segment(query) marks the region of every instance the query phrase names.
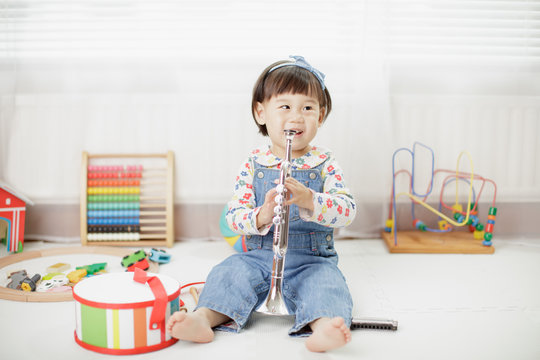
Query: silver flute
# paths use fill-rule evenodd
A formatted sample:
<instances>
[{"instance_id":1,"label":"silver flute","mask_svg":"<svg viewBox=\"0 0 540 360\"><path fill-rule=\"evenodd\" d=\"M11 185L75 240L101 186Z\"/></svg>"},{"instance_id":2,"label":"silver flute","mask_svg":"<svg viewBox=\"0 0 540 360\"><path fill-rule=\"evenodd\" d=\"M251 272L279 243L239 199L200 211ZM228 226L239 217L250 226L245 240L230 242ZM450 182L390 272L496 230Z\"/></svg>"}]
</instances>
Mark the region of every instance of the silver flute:
<instances>
[{"instance_id":1,"label":"silver flute","mask_svg":"<svg viewBox=\"0 0 540 360\"><path fill-rule=\"evenodd\" d=\"M274 226L273 249L274 253L270 288L266 300L258 309L259 312L272 315L288 315L288 311L284 301L282 292L283 284L283 276L285 261L288 245L289 219L289 206L282 205L286 199L286 195L285 180L291 176L291 170L292 166L291 162L292 142L294 137L297 132L294 130L284 130L286 141L286 155L284 160L281 165L279 182L276 188L277 194L275 198L276 206L274 210L275 215L273 219Z\"/></svg>"}]
</instances>

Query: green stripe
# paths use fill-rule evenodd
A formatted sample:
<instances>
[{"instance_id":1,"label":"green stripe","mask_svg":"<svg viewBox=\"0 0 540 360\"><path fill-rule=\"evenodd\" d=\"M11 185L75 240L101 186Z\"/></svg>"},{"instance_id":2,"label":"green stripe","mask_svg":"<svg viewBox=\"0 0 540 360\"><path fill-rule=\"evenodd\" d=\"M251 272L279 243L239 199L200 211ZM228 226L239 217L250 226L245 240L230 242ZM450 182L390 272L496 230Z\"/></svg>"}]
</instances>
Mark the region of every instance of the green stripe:
<instances>
[{"instance_id":1,"label":"green stripe","mask_svg":"<svg viewBox=\"0 0 540 360\"><path fill-rule=\"evenodd\" d=\"M121 195L115 194L113 195L88 195L87 199L89 203L90 202L137 202L141 199L139 195L131 194L125 194Z\"/></svg>"},{"instance_id":2,"label":"green stripe","mask_svg":"<svg viewBox=\"0 0 540 360\"><path fill-rule=\"evenodd\" d=\"M107 338L106 315L106 310L104 309L95 308L82 304L81 305L81 315L82 337L82 341L88 344L104 348L107 348Z\"/></svg>"}]
</instances>

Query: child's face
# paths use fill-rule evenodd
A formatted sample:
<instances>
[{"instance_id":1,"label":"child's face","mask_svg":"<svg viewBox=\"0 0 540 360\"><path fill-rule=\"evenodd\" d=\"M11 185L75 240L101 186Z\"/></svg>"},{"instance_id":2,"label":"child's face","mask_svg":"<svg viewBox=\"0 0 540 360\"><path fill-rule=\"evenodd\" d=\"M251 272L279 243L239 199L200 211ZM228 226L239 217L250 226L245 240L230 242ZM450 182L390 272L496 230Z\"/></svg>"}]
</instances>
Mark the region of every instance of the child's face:
<instances>
[{"instance_id":1,"label":"child's face","mask_svg":"<svg viewBox=\"0 0 540 360\"><path fill-rule=\"evenodd\" d=\"M311 149L310 143L317 133L318 128L322 123L323 117L318 100L315 97L302 94L297 94L285 93L273 97L261 103L257 103L256 115L258 124L266 125L267 131L272 143L272 152L279 157L285 157L286 145L286 138L284 134L284 130L295 130L299 132L294 138L292 144L292 157L295 158L303 155Z\"/></svg>"}]
</instances>

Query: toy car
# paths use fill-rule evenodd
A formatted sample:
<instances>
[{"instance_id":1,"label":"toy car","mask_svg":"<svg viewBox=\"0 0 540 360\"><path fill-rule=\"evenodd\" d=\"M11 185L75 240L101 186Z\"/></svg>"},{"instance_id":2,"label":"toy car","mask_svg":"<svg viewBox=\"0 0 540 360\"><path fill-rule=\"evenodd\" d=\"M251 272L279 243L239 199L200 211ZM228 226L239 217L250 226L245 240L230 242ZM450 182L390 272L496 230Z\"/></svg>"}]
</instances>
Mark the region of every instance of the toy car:
<instances>
[{"instance_id":1,"label":"toy car","mask_svg":"<svg viewBox=\"0 0 540 360\"><path fill-rule=\"evenodd\" d=\"M124 256L121 262L121 265L126 268L128 268L141 260L146 258L146 254L143 250L139 250L131 254Z\"/></svg>"},{"instance_id":2,"label":"toy car","mask_svg":"<svg viewBox=\"0 0 540 360\"><path fill-rule=\"evenodd\" d=\"M170 261L171 255L166 253L165 250L152 248L151 252L150 253L149 260L162 264L169 263Z\"/></svg>"}]
</instances>

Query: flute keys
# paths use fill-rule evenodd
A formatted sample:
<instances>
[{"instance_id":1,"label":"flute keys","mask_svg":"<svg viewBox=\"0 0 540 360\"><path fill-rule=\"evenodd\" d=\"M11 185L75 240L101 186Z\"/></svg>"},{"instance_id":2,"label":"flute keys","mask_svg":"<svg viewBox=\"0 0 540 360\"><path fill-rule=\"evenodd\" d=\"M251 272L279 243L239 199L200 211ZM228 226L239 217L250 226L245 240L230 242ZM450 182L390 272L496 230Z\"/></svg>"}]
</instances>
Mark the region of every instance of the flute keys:
<instances>
[{"instance_id":1,"label":"flute keys","mask_svg":"<svg viewBox=\"0 0 540 360\"><path fill-rule=\"evenodd\" d=\"M280 216L274 216L273 220L272 220L274 224L275 225L279 225L282 221L282 217Z\"/></svg>"},{"instance_id":2,"label":"flute keys","mask_svg":"<svg viewBox=\"0 0 540 360\"><path fill-rule=\"evenodd\" d=\"M278 184L276 187L276 192L277 190L278 194L283 194L283 193L285 190L285 188L283 184Z\"/></svg>"}]
</instances>

